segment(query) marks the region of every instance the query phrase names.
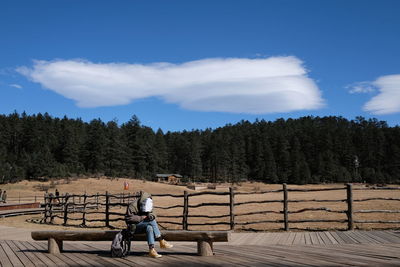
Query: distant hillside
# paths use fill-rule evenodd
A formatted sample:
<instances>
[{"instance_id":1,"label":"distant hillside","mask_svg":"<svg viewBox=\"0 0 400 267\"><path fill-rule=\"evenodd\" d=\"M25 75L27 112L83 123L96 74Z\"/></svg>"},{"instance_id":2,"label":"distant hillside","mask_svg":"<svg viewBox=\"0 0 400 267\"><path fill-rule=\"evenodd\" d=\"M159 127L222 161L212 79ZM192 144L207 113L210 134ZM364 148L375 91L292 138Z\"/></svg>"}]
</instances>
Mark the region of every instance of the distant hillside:
<instances>
[{"instance_id":1,"label":"distant hillside","mask_svg":"<svg viewBox=\"0 0 400 267\"><path fill-rule=\"evenodd\" d=\"M161 129L155 132L150 128L142 125L136 116L120 126L114 121L106 122L96 119L88 123L78 119L54 118L47 114L28 115L15 113L8 115L0 115L0 183L12 182L27 179L74 176L84 174L143 178L150 178L157 173L178 173L187 178L211 181L225 181L254 180L272 183L308 183L362 181L373 183L400 183L400 126L389 127L386 122L358 117L354 120L348 120L341 117L307 117L269 122L263 120L252 123L246 121L214 129L162 133Z\"/></svg>"}]
</instances>

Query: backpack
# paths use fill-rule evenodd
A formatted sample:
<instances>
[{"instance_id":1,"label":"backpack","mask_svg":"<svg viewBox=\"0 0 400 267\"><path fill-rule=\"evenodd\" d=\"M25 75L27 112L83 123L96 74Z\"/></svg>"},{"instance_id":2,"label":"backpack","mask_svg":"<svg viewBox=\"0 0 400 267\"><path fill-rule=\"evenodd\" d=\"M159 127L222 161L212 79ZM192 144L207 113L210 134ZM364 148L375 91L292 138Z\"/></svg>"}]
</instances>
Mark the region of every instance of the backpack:
<instances>
[{"instance_id":1,"label":"backpack","mask_svg":"<svg viewBox=\"0 0 400 267\"><path fill-rule=\"evenodd\" d=\"M128 244L128 242L130 243L130 241L125 238L126 233L123 231L121 231L117 233L114 238L111 245L111 257L126 257L129 252L130 248L130 244Z\"/></svg>"}]
</instances>

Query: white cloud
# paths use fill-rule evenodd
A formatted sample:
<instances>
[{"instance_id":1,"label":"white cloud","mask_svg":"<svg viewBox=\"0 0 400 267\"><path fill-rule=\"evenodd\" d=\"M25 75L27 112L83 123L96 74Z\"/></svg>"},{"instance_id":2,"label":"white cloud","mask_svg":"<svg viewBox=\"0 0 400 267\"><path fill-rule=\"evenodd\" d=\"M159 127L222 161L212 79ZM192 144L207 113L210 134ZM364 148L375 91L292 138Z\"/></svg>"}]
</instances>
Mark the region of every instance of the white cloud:
<instances>
[{"instance_id":1,"label":"white cloud","mask_svg":"<svg viewBox=\"0 0 400 267\"><path fill-rule=\"evenodd\" d=\"M375 96L369 101L364 105L364 110L372 113L377 115L390 114L400 112L400 74L393 75L381 76L371 84L379 89L379 94Z\"/></svg>"},{"instance_id":2,"label":"white cloud","mask_svg":"<svg viewBox=\"0 0 400 267\"><path fill-rule=\"evenodd\" d=\"M35 82L39 83L44 87L75 101L79 107L90 107L124 105L138 99L149 97L158 97L170 103L175 103L186 109L205 111L214 111L257 114L321 108L324 104L321 93L313 80L307 77L307 72L301 61L295 57L272 57L260 59L232 58L220 58L206 59L177 64L164 63L144 64L130 64L116 63L100 64L79 60L35 61L32 68L21 67L16 70Z\"/></svg>"},{"instance_id":3,"label":"white cloud","mask_svg":"<svg viewBox=\"0 0 400 267\"><path fill-rule=\"evenodd\" d=\"M10 87L13 87L18 89L22 89L22 86L18 84L9 84Z\"/></svg>"},{"instance_id":4,"label":"white cloud","mask_svg":"<svg viewBox=\"0 0 400 267\"><path fill-rule=\"evenodd\" d=\"M363 93L371 93L376 91L376 89L374 85L370 82L357 82L359 83L355 83L346 87L347 89L351 89L349 91L350 94Z\"/></svg>"}]
</instances>

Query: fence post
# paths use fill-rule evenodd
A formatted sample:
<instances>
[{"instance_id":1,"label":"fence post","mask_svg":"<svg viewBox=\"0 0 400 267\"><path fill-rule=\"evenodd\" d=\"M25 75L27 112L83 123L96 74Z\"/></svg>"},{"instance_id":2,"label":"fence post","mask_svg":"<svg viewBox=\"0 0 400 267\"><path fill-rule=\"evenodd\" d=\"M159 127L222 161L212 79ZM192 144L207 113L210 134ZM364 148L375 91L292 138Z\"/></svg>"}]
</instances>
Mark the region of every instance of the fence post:
<instances>
[{"instance_id":1,"label":"fence post","mask_svg":"<svg viewBox=\"0 0 400 267\"><path fill-rule=\"evenodd\" d=\"M45 209L44 216L44 222L47 223L48 219L48 213L49 207L48 200L46 194L44 196Z\"/></svg>"},{"instance_id":2,"label":"fence post","mask_svg":"<svg viewBox=\"0 0 400 267\"><path fill-rule=\"evenodd\" d=\"M49 213L50 221L49 221L52 225L54 221L53 210L53 198L49 196Z\"/></svg>"},{"instance_id":3,"label":"fence post","mask_svg":"<svg viewBox=\"0 0 400 267\"><path fill-rule=\"evenodd\" d=\"M49 202L48 206L49 204L48 208L49 222L52 223L53 223L54 218L53 215L53 208L52 203L52 199L49 195L48 200L49 201L48 204Z\"/></svg>"},{"instance_id":4,"label":"fence post","mask_svg":"<svg viewBox=\"0 0 400 267\"><path fill-rule=\"evenodd\" d=\"M105 219L106 219L105 225L106 227L110 227L109 220L109 194L107 190L106 193L106 206L105 210L106 214L105 213L106 217Z\"/></svg>"},{"instance_id":5,"label":"fence post","mask_svg":"<svg viewBox=\"0 0 400 267\"><path fill-rule=\"evenodd\" d=\"M64 210L64 222L63 224L64 226L67 225L68 215L68 208L69 204L68 199L69 201L69 197L66 193L65 197Z\"/></svg>"},{"instance_id":6,"label":"fence post","mask_svg":"<svg viewBox=\"0 0 400 267\"><path fill-rule=\"evenodd\" d=\"M86 226L86 206L87 196L86 192L85 192L83 200L84 201L83 206L82 222L82 225L85 226Z\"/></svg>"},{"instance_id":7,"label":"fence post","mask_svg":"<svg viewBox=\"0 0 400 267\"><path fill-rule=\"evenodd\" d=\"M96 196L96 208L98 211L99 207L99 194L97 191Z\"/></svg>"},{"instance_id":8,"label":"fence post","mask_svg":"<svg viewBox=\"0 0 400 267\"><path fill-rule=\"evenodd\" d=\"M72 207L73 209L73 213L77 212L76 211L75 194L72 195L72 200L73 206ZM80 205L80 202L79 203Z\"/></svg>"},{"instance_id":9,"label":"fence post","mask_svg":"<svg viewBox=\"0 0 400 267\"><path fill-rule=\"evenodd\" d=\"M285 183L283 183L283 204L284 222L284 230L287 231L289 230L288 215L288 197L287 184Z\"/></svg>"},{"instance_id":10,"label":"fence post","mask_svg":"<svg viewBox=\"0 0 400 267\"><path fill-rule=\"evenodd\" d=\"M347 211L348 223L348 230L352 230L354 229L353 212L353 201L352 188L352 184L348 183L347 186L347 203L348 207Z\"/></svg>"},{"instance_id":11,"label":"fence post","mask_svg":"<svg viewBox=\"0 0 400 267\"><path fill-rule=\"evenodd\" d=\"M232 187L229 188L230 196L230 229L233 230L234 230L235 224L234 205L235 207L234 196L234 188Z\"/></svg>"},{"instance_id":12,"label":"fence post","mask_svg":"<svg viewBox=\"0 0 400 267\"><path fill-rule=\"evenodd\" d=\"M188 228L188 224L187 226L188 221L187 216L188 218L188 193L185 189L184 194L184 201L183 216L182 227L183 225L183 230L187 230Z\"/></svg>"}]
</instances>

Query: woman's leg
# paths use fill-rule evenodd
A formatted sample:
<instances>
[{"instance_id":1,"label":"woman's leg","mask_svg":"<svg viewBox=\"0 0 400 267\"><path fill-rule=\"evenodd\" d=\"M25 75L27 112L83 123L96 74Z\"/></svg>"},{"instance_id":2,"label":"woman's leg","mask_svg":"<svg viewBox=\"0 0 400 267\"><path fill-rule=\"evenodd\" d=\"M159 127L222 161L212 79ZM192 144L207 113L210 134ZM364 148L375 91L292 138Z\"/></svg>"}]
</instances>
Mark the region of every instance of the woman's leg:
<instances>
[{"instance_id":1,"label":"woman's leg","mask_svg":"<svg viewBox=\"0 0 400 267\"><path fill-rule=\"evenodd\" d=\"M169 243L164 239L162 238L161 233L158 227L157 221L156 220L152 220L150 223L153 228L153 231L155 236L155 240L159 241L160 243L160 247L164 249L168 249L173 247L173 245Z\"/></svg>"},{"instance_id":2,"label":"woman's leg","mask_svg":"<svg viewBox=\"0 0 400 267\"><path fill-rule=\"evenodd\" d=\"M152 220L151 222L150 220L150 224L153 228L154 236L156 240L160 239L161 237L161 233L160 231L157 223L156 220Z\"/></svg>"},{"instance_id":3,"label":"woman's leg","mask_svg":"<svg viewBox=\"0 0 400 267\"><path fill-rule=\"evenodd\" d=\"M163 257L159 254L158 254L154 247L155 239L154 231L153 227L150 222L146 221L143 221L136 225L136 229L135 233L146 233L148 246L149 246L149 256L154 258L158 258Z\"/></svg>"},{"instance_id":4,"label":"woman's leg","mask_svg":"<svg viewBox=\"0 0 400 267\"><path fill-rule=\"evenodd\" d=\"M154 231L152 225L148 224L146 228L147 241L149 246L149 247L154 248L155 238Z\"/></svg>"},{"instance_id":5,"label":"woman's leg","mask_svg":"<svg viewBox=\"0 0 400 267\"><path fill-rule=\"evenodd\" d=\"M154 230L153 232L153 227L149 222L143 221L136 225L136 228L135 233L139 234L144 233L146 233L147 238L147 242L149 246L153 246L154 248L155 239Z\"/></svg>"}]
</instances>

